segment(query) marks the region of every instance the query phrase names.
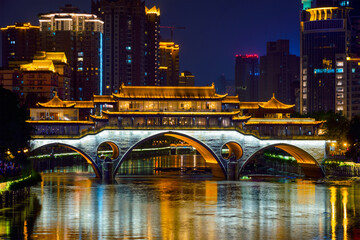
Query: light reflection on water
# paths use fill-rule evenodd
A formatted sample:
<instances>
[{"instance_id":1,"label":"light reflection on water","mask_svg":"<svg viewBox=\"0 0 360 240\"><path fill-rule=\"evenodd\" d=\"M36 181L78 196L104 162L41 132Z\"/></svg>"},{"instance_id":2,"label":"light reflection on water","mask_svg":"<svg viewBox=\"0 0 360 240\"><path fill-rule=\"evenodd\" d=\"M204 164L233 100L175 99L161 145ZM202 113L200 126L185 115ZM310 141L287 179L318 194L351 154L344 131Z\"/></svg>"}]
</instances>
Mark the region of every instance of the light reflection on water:
<instances>
[{"instance_id":1,"label":"light reflection on water","mask_svg":"<svg viewBox=\"0 0 360 240\"><path fill-rule=\"evenodd\" d=\"M33 231L27 233L30 239L192 239L354 239L360 232L360 222L356 217L359 212L360 198L360 189L358 185L348 186L336 186L316 185L308 181L287 182L283 183L275 182L223 181L197 179L188 177L147 177L117 178L115 184L110 185L102 184L100 180L93 179L91 174L44 174L44 182L31 190L41 202L41 211L33 226ZM0 221L0 229L4 229L3 221Z\"/></svg>"}]
</instances>

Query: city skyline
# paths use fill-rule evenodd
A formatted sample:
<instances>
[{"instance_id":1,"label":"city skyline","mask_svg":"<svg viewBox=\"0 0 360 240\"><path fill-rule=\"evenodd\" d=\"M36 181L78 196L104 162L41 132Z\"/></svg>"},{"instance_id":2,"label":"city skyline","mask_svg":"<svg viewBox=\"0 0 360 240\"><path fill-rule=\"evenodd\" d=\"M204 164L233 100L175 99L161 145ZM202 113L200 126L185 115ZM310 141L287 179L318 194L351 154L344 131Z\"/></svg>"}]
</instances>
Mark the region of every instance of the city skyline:
<instances>
[{"instance_id":1,"label":"city skyline","mask_svg":"<svg viewBox=\"0 0 360 240\"><path fill-rule=\"evenodd\" d=\"M266 54L266 42L281 39L290 39L290 53L299 55L299 16L301 8L301 1L291 1L281 0L276 4L262 0L250 2L246 4L233 0L224 5L220 5L214 1L200 1L193 3L189 1L178 2L161 0L144 1L147 7L158 6L161 11L161 25L186 27L186 29L175 30L174 35L175 42L180 45L180 71L188 70L196 76L196 85L205 85L215 81L221 74L225 74L227 79L234 79L234 59L236 54L249 54L254 53L261 56ZM28 21L38 26L37 17L39 13L54 11L68 3L67 1L47 2L40 0L30 3L22 0L15 2L1 2L0 26L12 25L16 22L24 22ZM81 12L90 12L91 0L82 0L72 4L80 8ZM170 38L169 30L161 29L161 35L165 38ZM19 5L28 11L18 11ZM9 16L9 12L14 13Z\"/></svg>"}]
</instances>

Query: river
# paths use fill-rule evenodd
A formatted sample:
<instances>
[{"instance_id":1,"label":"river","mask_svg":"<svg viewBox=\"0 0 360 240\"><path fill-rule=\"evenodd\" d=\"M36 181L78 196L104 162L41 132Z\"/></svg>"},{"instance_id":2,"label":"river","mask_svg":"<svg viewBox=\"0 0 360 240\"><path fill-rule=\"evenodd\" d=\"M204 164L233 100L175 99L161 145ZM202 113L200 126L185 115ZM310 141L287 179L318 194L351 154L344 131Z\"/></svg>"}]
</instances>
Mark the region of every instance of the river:
<instances>
[{"instance_id":1,"label":"river","mask_svg":"<svg viewBox=\"0 0 360 240\"><path fill-rule=\"evenodd\" d=\"M73 173L67 171L58 173L43 173L43 182L32 188L32 197L23 203L13 208L0 210L0 238L9 239L360 239L360 185L355 184L346 186L317 184L313 181L279 179L275 181L227 181L220 179L214 179L205 174L198 176L193 174L187 175L147 175L118 176L113 184L106 184L95 178L93 173L85 172Z\"/></svg>"}]
</instances>

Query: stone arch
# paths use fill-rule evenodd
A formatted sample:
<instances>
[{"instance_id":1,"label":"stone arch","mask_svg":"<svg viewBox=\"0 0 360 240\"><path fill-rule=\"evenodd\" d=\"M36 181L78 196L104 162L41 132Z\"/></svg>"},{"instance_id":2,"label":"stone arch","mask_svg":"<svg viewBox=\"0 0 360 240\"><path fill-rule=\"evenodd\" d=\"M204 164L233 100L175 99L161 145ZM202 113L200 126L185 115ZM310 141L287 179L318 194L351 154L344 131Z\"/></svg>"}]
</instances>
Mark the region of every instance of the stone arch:
<instances>
[{"instance_id":1,"label":"stone arch","mask_svg":"<svg viewBox=\"0 0 360 240\"><path fill-rule=\"evenodd\" d=\"M286 152L296 159L297 162L300 166L304 172L306 177L309 177L320 178L325 176L323 170L320 165L315 159L314 157L304 150L298 147L292 145L279 143L281 144L275 144L264 147L254 153L247 159L246 159L239 170L239 177L241 173L241 172L245 167L254 157L254 156L260 152L272 147L275 147L282 150Z\"/></svg>"},{"instance_id":2,"label":"stone arch","mask_svg":"<svg viewBox=\"0 0 360 240\"><path fill-rule=\"evenodd\" d=\"M234 141L231 141L226 143L221 147L224 148L226 146L229 150L228 155L226 157L222 156L222 152L221 155L225 160L229 160L234 153L235 159L235 160L239 160L243 155L243 150L240 144Z\"/></svg>"},{"instance_id":3,"label":"stone arch","mask_svg":"<svg viewBox=\"0 0 360 240\"><path fill-rule=\"evenodd\" d=\"M81 150L73 146L67 144L56 142L52 143L51 143L36 147L37 148L31 149L30 153L31 152L32 152L43 147L48 147L53 145L57 145L65 147L74 151L80 154L92 167L95 173L97 178L102 178L101 173L97 166L91 157L87 154Z\"/></svg>"},{"instance_id":4,"label":"stone arch","mask_svg":"<svg viewBox=\"0 0 360 240\"><path fill-rule=\"evenodd\" d=\"M115 160L116 159L120 156L120 152L119 148L117 144L111 141L106 141L102 142L98 145L97 150L97 154L98 152L99 147L103 144L108 144L111 148L113 152L112 157L111 155L111 160Z\"/></svg>"},{"instance_id":5,"label":"stone arch","mask_svg":"<svg viewBox=\"0 0 360 240\"><path fill-rule=\"evenodd\" d=\"M226 174L225 168L214 152L207 145L202 142L190 136L181 133L175 132L162 132L164 133L159 133L145 138L139 141L128 149L124 155L123 155L115 168L114 173L114 177L119 169L123 161L127 158L134 148L147 141L161 136L168 136L176 138L181 140L196 148L195 149L201 154L201 156L205 159L206 163L211 169L214 176L223 177L225 178Z\"/></svg>"}]
</instances>

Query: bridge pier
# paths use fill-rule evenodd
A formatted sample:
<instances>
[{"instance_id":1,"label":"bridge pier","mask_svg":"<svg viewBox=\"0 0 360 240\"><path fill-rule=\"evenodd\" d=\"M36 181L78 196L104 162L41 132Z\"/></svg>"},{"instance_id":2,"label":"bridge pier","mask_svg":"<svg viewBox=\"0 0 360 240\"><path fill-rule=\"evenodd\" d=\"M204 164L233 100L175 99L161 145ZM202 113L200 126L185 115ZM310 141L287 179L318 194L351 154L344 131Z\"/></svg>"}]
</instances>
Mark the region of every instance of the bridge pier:
<instances>
[{"instance_id":1,"label":"bridge pier","mask_svg":"<svg viewBox=\"0 0 360 240\"><path fill-rule=\"evenodd\" d=\"M107 157L103 163L102 164L102 178L105 182L110 183L114 182L113 181L113 163L111 159Z\"/></svg>"},{"instance_id":2,"label":"bridge pier","mask_svg":"<svg viewBox=\"0 0 360 240\"><path fill-rule=\"evenodd\" d=\"M227 180L237 180L238 165L236 161L229 161L227 167L227 177L226 175Z\"/></svg>"}]
</instances>

